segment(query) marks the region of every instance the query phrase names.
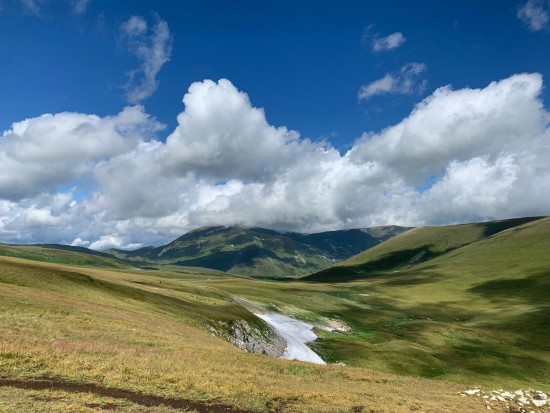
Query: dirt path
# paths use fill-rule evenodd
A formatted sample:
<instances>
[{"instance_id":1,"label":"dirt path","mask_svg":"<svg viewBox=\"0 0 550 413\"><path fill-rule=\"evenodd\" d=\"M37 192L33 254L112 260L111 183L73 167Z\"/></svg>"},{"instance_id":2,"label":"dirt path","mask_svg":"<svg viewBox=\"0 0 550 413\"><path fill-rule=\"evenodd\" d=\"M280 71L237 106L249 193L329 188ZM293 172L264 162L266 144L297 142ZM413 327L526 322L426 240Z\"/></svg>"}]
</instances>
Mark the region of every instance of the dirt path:
<instances>
[{"instance_id":1,"label":"dirt path","mask_svg":"<svg viewBox=\"0 0 550 413\"><path fill-rule=\"evenodd\" d=\"M74 393L92 393L101 396L127 400L146 407L154 407L163 405L178 409L185 409L194 410L200 413L253 413L229 405L214 403L200 402L183 399L172 398L168 398L121 389L105 387L90 383L75 383L57 379L16 379L0 377L0 386L7 387L11 387L28 390L47 390L62 391Z\"/></svg>"}]
</instances>

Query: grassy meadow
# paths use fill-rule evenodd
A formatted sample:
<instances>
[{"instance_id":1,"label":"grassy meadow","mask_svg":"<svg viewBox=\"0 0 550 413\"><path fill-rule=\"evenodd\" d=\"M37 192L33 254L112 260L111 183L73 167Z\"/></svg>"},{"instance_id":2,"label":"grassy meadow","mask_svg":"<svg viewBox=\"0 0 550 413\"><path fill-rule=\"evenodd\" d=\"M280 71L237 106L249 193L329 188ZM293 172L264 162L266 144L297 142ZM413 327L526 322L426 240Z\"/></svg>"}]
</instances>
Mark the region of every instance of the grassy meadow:
<instances>
[{"instance_id":1,"label":"grassy meadow","mask_svg":"<svg viewBox=\"0 0 550 413\"><path fill-rule=\"evenodd\" d=\"M0 243L0 256L14 257L19 258L37 261L89 267L120 268L131 268L135 266L122 260L89 250L85 253L76 251L79 248L73 248L76 250L62 250L60 245L56 245L55 248L44 246L25 246Z\"/></svg>"},{"instance_id":2,"label":"grassy meadow","mask_svg":"<svg viewBox=\"0 0 550 413\"><path fill-rule=\"evenodd\" d=\"M258 280L211 270L171 267L150 270L80 267L0 256L0 411L95 411L99 409L120 411L277 412L450 412L487 411L482 399L458 395L463 390L479 386L486 389L550 389L550 346L547 339L550 328L550 218L470 226L434 227L409 231L383 244L327 272L297 280ZM322 366L242 352L211 331L236 319L257 322L250 311L279 312L314 324L320 338L312 346L330 365ZM419 250L430 239L434 255L414 260L402 250ZM327 331L330 326L348 326L350 331ZM368 262L384 262L384 271Z\"/></svg>"},{"instance_id":3,"label":"grassy meadow","mask_svg":"<svg viewBox=\"0 0 550 413\"><path fill-rule=\"evenodd\" d=\"M464 386L438 381L407 377L360 368L336 366L320 366L244 353L211 333L207 325L213 321L250 317L250 313L231 301L223 286L241 282L245 295L255 296L260 304L269 294L264 288L272 283L262 283L215 273L199 274L195 272L151 271L131 272L80 268L27 261L13 258L0 258L0 384L11 378L22 385L1 386L0 411L91 411L99 406L110 406L127 412L144 407L124 397L114 398L95 391L99 389L116 389L139 395L154 396L165 402L146 411L181 411L183 405L191 411L221 411L221 407L253 412L272 411L371 411L382 412L407 411L421 406L424 411L437 412L441 406L447 406L449 411L457 411L463 402L475 409L480 403L475 400L465 400L457 394ZM76 397L74 391L25 389L23 383L34 383L43 380L91 386L94 391L83 391L86 397ZM203 403L205 407L192 407L194 403ZM274 290L274 294L286 294L283 290ZM315 302L313 292L307 302Z\"/></svg>"}]
</instances>

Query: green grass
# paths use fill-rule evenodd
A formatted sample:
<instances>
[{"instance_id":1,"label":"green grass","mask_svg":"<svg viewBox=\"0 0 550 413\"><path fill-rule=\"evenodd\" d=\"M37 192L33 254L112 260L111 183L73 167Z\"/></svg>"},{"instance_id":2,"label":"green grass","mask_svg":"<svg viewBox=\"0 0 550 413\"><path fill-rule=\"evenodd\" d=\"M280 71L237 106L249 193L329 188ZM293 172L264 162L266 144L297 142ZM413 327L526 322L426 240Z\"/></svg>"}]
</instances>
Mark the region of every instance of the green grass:
<instances>
[{"instance_id":1,"label":"green grass","mask_svg":"<svg viewBox=\"0 0 550 413\"><path fill-rule=\"evenodd\" d=\"M523 218L492 222L438 227L424 227L414 228L338 264L336 268L331 268L310 276L309 279L325 280L333 275L340 278L344 275L359 275L363 276L374 273L398 270L422 263L461 247L480 241L506 229L516 227L529 222L535 222L542 218Z\"/></svg>"},{"instance_id":2,"label":"green grass","mask_svg":"<svg viewBox=\"0 0 550 413\"><path fill-rule=\"evenodd\" d=\"M315 287L318 283L358 294L347 307L335 313L353 327L356 334L326 335L316 346L333 359L351 360L352 364L428 377L437 376L463 382L474 380L483 383L517 383L526 382L547 387L550 383L550 345L547 339L550 323L550 218L443 227L421 228L408 232L345 262L341 266L312 277L306 277ZM378 263L385 257L402 257L401 252L419 249L418 245L431 245L432 258L417 264L395 259L390 271L376 270L372 263Z\"/></svg>"},{"instance_id":3,"label":"green grass","mask_svg":"<svg viewBox=\"0 0 550 413\"><path fill-rule=\"evenodd\" d=\"M369 409L378 412L409 412L411 406L421 406L425 412L437 412L442 404L451 412L461 410L466 404L472 411L481 404L475 400L464 400L457 395L464 387L450 383L425 381L353 367L321 366L284 360L242 352L212 333L208 324L235 319L252 319L252 315L232 300L232 296L248 296L253 305L272 303L271 296L287 310L305 314L312 305L321 306L328 296L323 295L324 287L314 291L302 290L303 286L200 273L189 270L178 272L167 269L152 271L120 271L73 267L0 257L0 377L23 383L32 383L46 378L58 383L67 383L91 388L83 397L55 389L37 391L4 387L0 379L0 394L8 398L0 403L0 410L15 411L90 411L102 405L126 411L142 411L129 400L113 399L106 396L112 390L148 395L168 401L181 399L232 406L252 412L345 412ZM339 308L341 298L332 298L325 307ZM428 389L418 395L418 385ZM162 406L153 411L172 411ZM227 291L227 286L237 289L238 293ZM297 306L303 299L306 306Z\"/></svg>"},{"instance_id":4,"label":"green grass","mask_svg":"<svg viewBox=\"0 0 550 413\"><path fill-rule=\"evenodd\" d=\"M481 411L484 406L455 395L459 390L481 385L489 389L539 388L548 392L550 385L550 296L550 218L416 229L393 239L318 278L287 280L252 279L214 271L162 266L154 270L80 268L2 258L0 262L0 373L10 377L56 377L172 397L214 400L254 411L273 411L283 405L282 411L351 411L358 406L378 412L399 412L418 407L424 411ZM211 333L210 326L242 319L255 322L250 311L280 312L313 323L320 337L312 346L329 363L343 362L347 367L310 365L243 353ZM397 260L386 270L376 270L363 264L426 245L431 256L417 261ZM346 332L327 331L323 328L337 322L352 328Z\"/></svg>"},{"instance_id":5,"label":"green grass","mask_svg":"<svg viewBox=\"0 0 550 413\"><path fill-rule=\"evenodd\" d=\"M78 252L48 247L15 245L5 244L0 243L0 256L14 257L44 262L72 265L91 267L118 268L130 268L134 266L118 259L94 254L93 250L88 253ZM62 248L65 246L58 246Z\"/></svg>"}]
</instances>

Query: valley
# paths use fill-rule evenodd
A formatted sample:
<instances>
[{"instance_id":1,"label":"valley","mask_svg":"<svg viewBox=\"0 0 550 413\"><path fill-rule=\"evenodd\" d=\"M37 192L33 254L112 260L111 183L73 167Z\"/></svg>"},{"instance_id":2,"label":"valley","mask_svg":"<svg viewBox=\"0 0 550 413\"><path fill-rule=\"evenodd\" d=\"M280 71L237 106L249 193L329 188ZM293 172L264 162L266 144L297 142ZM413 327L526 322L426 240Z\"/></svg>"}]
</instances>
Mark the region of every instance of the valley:
<instances>
[{"instance_id":1,"label":"valley","mask_svg":"<svg viewBox=\"0 0 550 413\"><path fill-rule=\"evenodd\" d=\"M550 413L550 52L550 0L452 1L304 1L0 0L0 341L0 413Z\"/></svg>"},{"instance_id":2,"label":"valley","mask_svg":"<svg viewBox=\"0 0 550 413\"><path fill-rule=\"evenodd\" d=\"M110 267L76 264L72 261L83 252L48 249L41 261L11 256L0 257L0 392L5 400L19 400L19 404L0 401L0 411L52 411L93 411L93 406L110 406L120 412L145 408L134 394L149 400L147 411L335 412L486 411L487 402L480 397L460 395L469 389L480 388L487 394L499 388L510 391L534 389L548 393L550 382L550 348L546 337L550 327L550 302L547 295L550 285L550 218L541 217L441 227L423 227L405 231L327 270L299 278L275 278L241 275L214 270L172 265ZM273 330L255 314L280 314L312 325L318 339L308 345L326 362L326 366L268 356L260 343L273 341ZM511 411L518 401L496 402L491 406L497 411ZM36 247L10 246L21 254L37 254ZM88 397L75 397L88 387ZM58 262L70 256L71 266ZM543 404L532 411L547 411Z\"/></svg>"}]
</instances>

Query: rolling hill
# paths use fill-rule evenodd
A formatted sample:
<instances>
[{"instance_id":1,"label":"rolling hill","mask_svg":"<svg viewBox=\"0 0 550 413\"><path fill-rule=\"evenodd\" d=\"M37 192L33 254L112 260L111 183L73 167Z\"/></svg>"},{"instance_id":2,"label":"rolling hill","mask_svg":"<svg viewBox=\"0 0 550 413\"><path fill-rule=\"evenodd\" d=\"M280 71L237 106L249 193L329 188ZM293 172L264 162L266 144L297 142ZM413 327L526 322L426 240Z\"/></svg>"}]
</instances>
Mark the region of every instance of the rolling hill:
<instances>
[{"instance_id":1,"label":"rolling hill","mask_svg":"<svg viewBox=\"0 0 550 413\"><path fill-rule=\"evenodd\" d=\"M24 245L6 244L0 243L0 256L15 257L38 261L71 265L112 268L130 268L135 266L128 262L117 258L113 255L92 250L86 248L55 244L46 244Z\"/></svg>"},{"instance_id":2,"label":"rolling hill","mask_svg":"<svg viewBox=\"0 0 550 413\"><path fill-rule=\"evenodd\" d=\"M151 246L132 251L113 249L102 251L97 251L82 247L56 244L38 244L30 245L0 244L0 256L8 256L62 264L98 267L121 268L158 266L169 265L206 268L243 275L264 276L276 278L303 275L326 268L359 252L376 245L408 229L396 226L381 227L324 232L315 234L283 233L260 228L226 227L210 227L198 229L190 232L164 246L156 247Z\"/></svg>"},{"instance_id":3,"label":"rolling hill","mask_svg":"<svg viewBox=\"0 0 550 413\"><path fill-rule=\"evenodd\" d=\"M229 298L235 296L224 289L235 282L246 291L246 300L270 292L279 295L279 283L235 277L228 274L186 270L124 271L67 266L0 256L0 410L12 412L88 412L101 410L127 412L219 412L232 413L335 412L366 411L406 413L413 409L436 413L441 405L449 412L482 411L483 403L473 398L466 400L459 395L463 385L337 365L321 366L243 352L220 337L218 331L236 322L261 326L261 320ZM322 288L314 292L331 308L343 300L325 295Z\"/></svg>"},{"instance_id":4,"label":"rolling hill","mask_svg":"<svg viewBox=\"0 0 550 413\"><path fill-rule=\"evenodd\" d=\"M400 270L432 259L464 246L489 238L498 233L530 222L541 220L544 217L528 217L506 220L445 226L427 226L415 228L405 232L379 245L358 254L340 263L333 267L308 276L307 280L322 280L330 278L336 280L342 277L362 277L381 272Z\"/></svg>"},{"instance_id":5,"label":"rolling hill","mask_svg":"<svg viewBox=\"0 0 550 413\"><path fill-rule=\"evenodd\" d=\"M430 376L445 376L455 380L474 379L480 382L493 381L497 377L513 380L531 380L550 384L550 346L546 337L550 326L550 218L539 217L474 224L414 229L354 257L330 269L300 279L314 284L331 285L338 295L339 285L351 303L338 314L351 325L358 335L328 335L317 343L336 359L353 359L361 365Z\"/></svg>"},{"instance_id":6,"label":"rolling hill","mask_svg":"<svg viewBox=\"0 0 550 413\"><path fill-rule=\"evenodd\" d=\"M176 265L209 268L233 273L258 276L283 277L302 275L330 267L336 262L343 260L374 246L408 229L401 227L393 226L325 232L313 234L286 233L260 228L234 227L210 227L197 229L188 233L166 245L158 247L147 247L133 251L113 250L105 251L117 257L141 265Z\"/></svg>"},{"instance_id":7,"label":"rolling hill","mask_svg":"<svg viewBox=\"0 0 550 413\"><path fill-rule=\"evenodd\" d=\"M1 256L0 262L0 411L88 411L99 408L121 411L160 411L291 412L430 412L499 411L521 411L522 405L459 395L467 389L480 388L487 394L494 389L539 389L548 392L550 384L550 296L550 218L539 217L471 224L420 228L404 232L328 270L309 276L288 280L248 278L219 271L162 265L155 269L122 269L77 267ZM245 323L258 333L266 334L264 325L252 313L280 313L314 324L319 339L310 345L329 365L320 366L246 353L229 344L233 326ZM528 405L533 412L549 411Z\"/></svg>"}]
</instances>

